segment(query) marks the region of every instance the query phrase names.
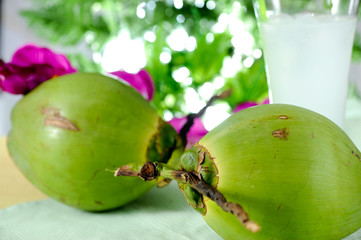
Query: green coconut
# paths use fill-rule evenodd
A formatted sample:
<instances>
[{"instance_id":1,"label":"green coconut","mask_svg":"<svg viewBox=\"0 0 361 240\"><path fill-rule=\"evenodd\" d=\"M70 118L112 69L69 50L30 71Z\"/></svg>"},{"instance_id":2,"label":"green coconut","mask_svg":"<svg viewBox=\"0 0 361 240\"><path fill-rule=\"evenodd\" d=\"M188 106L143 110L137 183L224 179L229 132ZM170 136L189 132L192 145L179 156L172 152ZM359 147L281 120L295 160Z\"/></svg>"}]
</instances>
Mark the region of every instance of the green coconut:
<instances>
[{"instance_id":1,"label":"green coconut","mask_svg":"<svg viewBox=\"0 0 361 240\"><path fill-rule=\"evenodd\" d=\"M142 164L149 162L176 162L182 151L182 146L178 135L172 126L162 120L148 102L133 88L115 79L94 73L76 73L55 78L42 84L21 99L14 108L12 114L12 129L8 137L8 147L11 157L24 175L36 186L47 195L64 203L78 208L93 211L102 211L122 206L134 200L154 186L155 182L144 183L141 179L131 178L114 178L112 170L119 166L131 163Z\"/></svg>"},{"instance_id":2,"label":"green coconut","mask_svg":"<svg viewBox=\"0 0 361 240\"><path fill-rule=\"evenodd\" d=\"M179 185L190 205L202 214L206 222L224 239L261 240L339 240L351 234L361 227L361 153L342 129L326 118L314 112L291 105L268 104L258 106L241 111L233 115L207 134L194 146L182 155L178 169L174 169L166 164L158 163L147 163L138 171L140 176L148 181L158 176L165 177L179 181Z\"/></svg>"},{"instance_id":3,"label":"green coconut","mask_svg":"<svg viewBox=\"0 0 361 240\"><path fill-rule=\"evenodd\" d=\"M340 239L351 234L361 227L361 153L346 134L335 124L323 116L308 110L294 106L270 104L250 108L235 114L205 136L194 149L204 148L216 167L218 172L214 186L220 191L229 202L234 202L242 205L252 220L258 223L261 228L260 232L254 233L246 229L234 216L224 211L213 201L205 200L204 219L217 233L225 239L260 240L312 240L333 240Z\"/></svg>"}]
</instances>

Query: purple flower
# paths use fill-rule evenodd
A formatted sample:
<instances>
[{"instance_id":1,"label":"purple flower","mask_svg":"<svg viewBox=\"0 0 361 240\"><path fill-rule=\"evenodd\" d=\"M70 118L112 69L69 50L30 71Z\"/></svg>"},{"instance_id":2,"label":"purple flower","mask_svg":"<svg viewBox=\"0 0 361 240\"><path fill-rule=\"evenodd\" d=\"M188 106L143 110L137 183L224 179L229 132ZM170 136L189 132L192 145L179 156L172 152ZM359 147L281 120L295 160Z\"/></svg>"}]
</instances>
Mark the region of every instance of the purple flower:
<instances>
[{"instance_id":1,"label":"purple flower","mask_svg":"<svg viewBox=\"0 0 361 240\"><path fill-rule=\"evenodd\" d=\"M248 108L258 105L260 104L259 103L253 102L244 102L236 106L233 112L235 113L237 112L245 109ZM261 104L269 104L269 99L266 99L264 102L260 103Z\"/></svg>"},{"instance_id":2,"label":"purple flower","mask_svg":"<svg viewBox=\"0 0 361 240\"><path fill-rule=\"evenodd\" d=\"M0 88L4 91L14 94L25 94L29 92L37 86L43 82L53 77L54 75L54 69L50 65L44 64L35 64L30 67L20 67L16 65L9 63L5 63L0 59Z\"/></svg>"},{"instance_id":3,"label":"purple flower","mask_svg":"<svg viewBox=\"0 0 361 240\"><path fill-rule=\"evenodd\" d=\"M121 71L111 72L110 74L114 75L127 82L139 92L143 97L149 101L153 99L155 89L153 81L151 77L148 72L142 69L138 73L134 74L123 71Z\"/></svg>"},{"instance_id":4,"label":"purple flower","mask_svg":"<svg viewBox=\"0 0 361 240\"><path fill-rule=\"evenodd\" d=\"M196 118L195 117L194 122L187 135L187 148L192 146L199 141L202 137L208 133L208 132L205 128L200 118ZM174 127L174 129L179 133L181 129L187 121L187 117L184 117L180 118L174 118L168 122Z\"/></svg>"},{"instance_id":5,"label":"purple flower","mask_svg":"<svg viewBox=\"0 0 361 240\"><path fill-rule=\"evenodd\" d=\"M77 70L73 68L70 63L64 55L55 53L48 48L38 47L34 45L25 45L17 50L14 54L12 58L11 63L22 67L29 67L38 64L43 65L41 64L46 64L51 66L54 70L55 75L59 76L75 72Z\"/></svg>"},{"instance_id":6,"label":"purple flower","mask_svg":"<svg viewBox=\"0 0 361 240\"><path fill-rule=\"evenodd\" d=\"M234 112L237 112L245 109L251 107L258 105L256 102L244 102L240 104L235 107Z\"/></svg>"},{"instance_id":7,"label":"purple flower","mask_svg":"<svg viewBox=\"0 0 361 240\"><path fill-rule=\"evenodd\" d=\"M15 94L26 94L43 82L56 76L60 76L65 74L72 73L76 71L71 65L64 55L54 53L50 49L46 48L38 47L34 45L25 45L17 50L14 54L10 63L6 63L0 59L0 86L3 91Z\"/></svg>"}]
</instances>

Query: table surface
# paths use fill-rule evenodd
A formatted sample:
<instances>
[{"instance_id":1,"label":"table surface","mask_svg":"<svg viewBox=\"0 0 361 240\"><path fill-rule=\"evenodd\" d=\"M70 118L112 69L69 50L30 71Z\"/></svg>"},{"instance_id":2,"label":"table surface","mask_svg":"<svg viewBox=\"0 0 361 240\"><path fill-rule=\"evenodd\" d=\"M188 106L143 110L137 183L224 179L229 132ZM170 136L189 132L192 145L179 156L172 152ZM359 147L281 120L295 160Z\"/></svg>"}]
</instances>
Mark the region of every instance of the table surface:
<instances>
[{"instance_id":1,"label":"table surface","mask_svg":"<svg viewBox=\"0 0 361 240\"><path fill-rule=\"evenodd\" d=\"M29 201L38 200L46 198L46 196L42 193L29 182L23 175L16 166L9 155L6 145L6 137L0 137L0 200L0 209L2 209L15 204Z\"/></svg>"}]
</instances>

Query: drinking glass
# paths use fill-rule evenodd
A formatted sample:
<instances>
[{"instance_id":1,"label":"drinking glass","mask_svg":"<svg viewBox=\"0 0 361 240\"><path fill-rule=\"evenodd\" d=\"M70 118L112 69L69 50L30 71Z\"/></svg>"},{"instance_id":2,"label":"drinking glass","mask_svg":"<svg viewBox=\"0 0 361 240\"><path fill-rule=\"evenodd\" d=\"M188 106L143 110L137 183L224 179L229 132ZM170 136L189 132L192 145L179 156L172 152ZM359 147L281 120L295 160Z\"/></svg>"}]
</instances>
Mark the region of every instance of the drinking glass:
<instances>
[{"instance_id":1,"label":"drinking glass","mask_svg":"<svg viewBox=\"0 0 361 240\"><path fill-rule=\"evenodd\" d=\"M265 61L267 78L269 89L270 103L279 103L297 105L317 112L329 118L341 127L343 126L348 85L348 77L359 3L359 0L252 0L263 42L263 50Z\"/></svg>"}]
</instances>

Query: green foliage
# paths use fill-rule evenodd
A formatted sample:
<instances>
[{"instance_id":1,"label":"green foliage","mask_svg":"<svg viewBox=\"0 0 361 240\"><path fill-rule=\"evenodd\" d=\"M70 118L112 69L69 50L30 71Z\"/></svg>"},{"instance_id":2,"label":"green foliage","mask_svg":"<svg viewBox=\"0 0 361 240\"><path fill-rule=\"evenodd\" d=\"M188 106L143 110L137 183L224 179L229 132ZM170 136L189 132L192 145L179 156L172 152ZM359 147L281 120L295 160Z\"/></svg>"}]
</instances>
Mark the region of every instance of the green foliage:
<instances>
[{"instance_id":1,"label":"green foliage","mask_svg":"<svg viewBox=\"0 0 361 240\"><path fill-rule=\"evenodd\" d=\"M54 1L37 0L33 0L34 5L34 9L21 11L21 13L28 21L30 26L34 28L40 35L52 42L67 45L74 45L78 43L83 39L85 35L91 32L97 40L96 41L104 45L111 35L112 34L110 26L104 17L95 15L92 9L93 4L98 2L94 0L86 1L82 0L72 1L52 0Z\"/></svg>"},{"instance_id":2,"label":"green foliage","mask_svg":"<svg viewBox=\"0 0 361 240\"><path fill-rule=\"evenodd\" d=\"M156 36L156 40L152 42L144 41L145 45L147 61L146 68L155 80L156 92L155 97L152 103L159 113L164 115L165 111L178 115L187 114L184 107L185 101L184 97L185 89L189 87L193 88L197 91L204 83L211 82L217 77L221 76L221 71L226 57L231 57L234 53L234 47L231 43L232 35L228 29L219 33L212 31L222 13L230 14L233 10L235 2L228 0L216 2L216 6L213 10L206 7L207 2L202 6L196 6L195 0L184 0L182 8L175 8L172 0L158 1L148 0L144 1L108 0L99 1L95 0L51 0L33 0L33 8L20 13L28 20L29 25L40 35L52 42L66 46L85 42L91 51L101 54L107 42L118 35L121 30L128 29L133 38L143 37L145 32L152 31ZM227 78L225 88L232 88L234 93L227 101L232 107L242 101L257 101L267 96L267 87L265 79L263 61L259 60L250 69L244 68L233 77ZM172 50L166 40L172 31L179 27L184 28L196 41L196 47L194 51L185 50L179 51ZM255 38L255 48L259 47L259 38L251 1L241 0L238 6L242 6L238 16L246 25L248 30ZM81 71L101 71L100 65L77 53L68 54L72 63ZM176 81L172 75L174 71L185 66L189 71L189 76L192 80L190 84ZM169 63L162 63L159 56L164 52L168 52L171 56ZM136 12L140 9L144 11L144 18L138 18ZM212 33L212 40L207 39L208 33ZM242 59L248 57L243 55Z\"/></svg>"},{"instance_id":3,"label":"green foliage","mask_svg":"<svg viewBox=\"0 0 361 240\"><path fill-rule=\"evenodd\" d=\"M356 34L355 36L353 48L352 55L352 60L355 61L360 61L361 59L361 39L360 35L358 35Z\"/></svg>"},{"instance_id":4,"label":"green foliage","mask_svg":"<svg viewBox=\"0 0 361 240\"><path fill-rule=\"evenodd\" d=\"M202 35L197 38L197 47L195 51L188 55L189 61L185 64L191 71L196 86L212 80L220 71L222 67L224 58L230 54L228 53L232 50L232 46L230 43L231 39L229 35L225 34L215 34L213 42L207 42L206 36Z\"/></svg>"},{"instance_id":5,"label":"green foliage","mask_svg":"<svg viewBox=\"0 0 361 240\"><path fill-rule=\"evenodd\" d=\"M102 72L102 70L101 66L88 58L82 54L76 53L72 53L74 54L67 54L67 56L69 60L73 66L76 66L76 68L84 72Z\"/></svg>"},{"instance_id":6,"label":"green foliage","mask_svg":"<svg viewBox=\"0 0 361 240\"><path fill-rule=\"evenodd\" d=\"M242 20L245 28L254 38L254 49L259 49L261 45L259 33L253 11L252 1L248 0L231 1L233 0L215 1L216 7L212 9L205 7L209 0L204 1L204 6L196 6L195 0L183 0L182 8L176 8L172 0L66 0L32 0L33 8L21 12L33 29L41 36L54 43L66 46L79 44L85 42L93 53L101 54L107 42L117 36L121 30L128 29L132 38L143 38L145 32L153 32L156 36L155 41L151 42L144 40L147 62L146 68L150 73L155 81L156 93L152 103L160 114L171 113L177 116L186 114L184 94L187 88L192 88L198 91L206 82L212 82L218 77L222 77L222 70L225 66L225 59L230 58L235 55L235 47L232 43L233 33L228 28L221 32L215 32L213 28L222 14L238 14L238 19ZM226 101L232 108L241 102L252 101L260 102L267 98L267 85L263 58L255 59L250 53L246 54L242 53L239 60L240 70L232 77L226 78L224 87L215 91L220 91L231 88L234 92ZM189 36L193 37L196 42L196 48L192 50L175 51L168 45L167 38L173 30L179 28L184 28ZM101 66L92 60L78 53L72 53L68 55L73 65L81 71L102 71ZM190 82L177 82L172 73L181 68L188 68ZM361 60L361 43L360 36L356 36L353 51L353 60ZM161 62L160 57L163 52L169 53L171 57L170 61L166 63ZM244 67L244 60L250 57L255 61L249 68ZM144 16L140 18L137 14L137 10L143 11ZM234 8L239 8L239 12L234 12ZM211 33L211 41L206 35Z\"/></svg>"},{"instance_id":7,"label":"green foliage","mask_svg":"<svg viewBox=\"0 0 361 240\"><path fill-rule=\"evenodd\" d=\"M265 71L265 67L263 59L257 59L254 63L247 71L242 71L238 73L236 77L232 79L228 79L226 86L225 84L225 89L232 89L232 95L227 100L230 105L233 109L237 104L249 101L254 101L260 103L264 101L267 97L267 83Z\"/></svg>"}]
</instances>

